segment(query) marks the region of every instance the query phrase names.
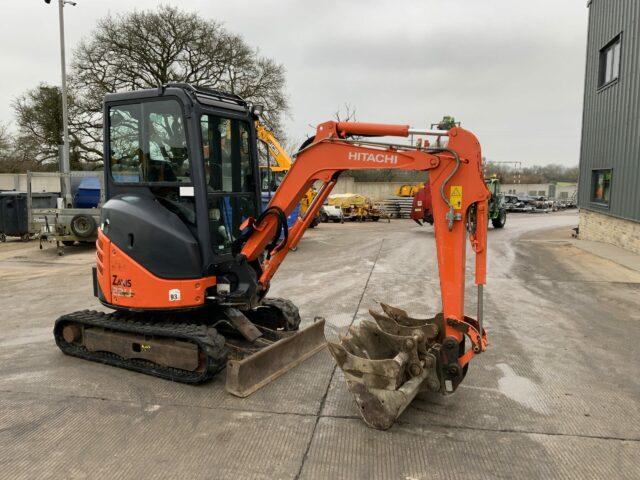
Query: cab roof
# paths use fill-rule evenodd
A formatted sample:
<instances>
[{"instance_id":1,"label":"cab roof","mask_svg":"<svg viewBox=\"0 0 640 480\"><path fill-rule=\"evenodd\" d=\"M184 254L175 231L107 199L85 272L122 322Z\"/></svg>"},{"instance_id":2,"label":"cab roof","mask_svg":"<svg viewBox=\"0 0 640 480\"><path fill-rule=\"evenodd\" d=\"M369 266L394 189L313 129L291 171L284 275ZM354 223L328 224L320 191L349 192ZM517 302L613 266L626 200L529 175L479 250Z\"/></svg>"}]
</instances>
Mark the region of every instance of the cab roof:
<instances>
[{"instance_id":1,"label":"cab roof","mask_svg":"<svg viewBox=\"0 0 640 480\"><path fill-rule=\"evenodd\" d=\"M176 94L179 96L188 96L192 101L208 105L242 111L249 111L251 104L238 95L208 88L184 83L168 83L152 89L144 89L129 91L123 91L106 94L104 98L105 103L128 101L149 98L160 97L166 95Z\"/></svg>"}]
</instances>

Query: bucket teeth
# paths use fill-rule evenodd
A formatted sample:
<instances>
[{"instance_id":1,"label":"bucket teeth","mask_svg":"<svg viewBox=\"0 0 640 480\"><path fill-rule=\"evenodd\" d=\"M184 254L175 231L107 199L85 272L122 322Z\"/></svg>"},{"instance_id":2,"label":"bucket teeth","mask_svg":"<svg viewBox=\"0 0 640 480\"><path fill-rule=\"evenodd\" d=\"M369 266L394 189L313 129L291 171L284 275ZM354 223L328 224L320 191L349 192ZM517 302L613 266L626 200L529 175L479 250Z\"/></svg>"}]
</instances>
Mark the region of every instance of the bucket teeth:
<instances>
[{"instance_id":1,"label":"bucket teeth","mask_svg":"<svg viewBox=\"0 0 640 480\"><path fill-rule=\"evenodd\" d=\"M380 304L385 314L395 321L399 324L405 326L419 326L423 325L427 323L433 323L434 318L418 319L410 317L406 311L402 309L395 307L389 305L381 302Z\"/></svg>"},{"instance_id":2,"label":"bucket teeth","mask_svg":"<svg viewBox=\"0 0 640 480\"><path fill-rule=\"evenodd\" d=\"M435 342L439 332L437 318L417 319L409 317L406 311L381 303L382 309L387 315L370 310L369 312L375 321L363 320L356 326L351 326L347 335L341 337L339 343L328 342L329 351L344 374L348 388L354 397L362 417L369 426L379 429L388 429L410 403L418 392L423 389L438 391L442 388L437 373L437 362L439 347Z\"/></svg>"}]
</instances>

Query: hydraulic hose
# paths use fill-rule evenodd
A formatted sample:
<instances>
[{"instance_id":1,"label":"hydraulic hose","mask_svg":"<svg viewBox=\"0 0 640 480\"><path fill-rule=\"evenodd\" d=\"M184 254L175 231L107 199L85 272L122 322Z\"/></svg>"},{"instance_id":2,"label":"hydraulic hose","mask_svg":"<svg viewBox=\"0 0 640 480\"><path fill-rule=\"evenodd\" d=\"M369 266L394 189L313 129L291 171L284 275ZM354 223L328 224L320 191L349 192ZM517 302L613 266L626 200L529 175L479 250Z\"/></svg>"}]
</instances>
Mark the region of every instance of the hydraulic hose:
<instances>
[{"instance_id":1,"label":"hydraulic hose","mask_svg":"<svg viewBox=\"0 0 640 480\"><path fill-rule=\"evenodd\" d=\"M453 224L455 217L454 209L449 199L445 194L444 189L448 183L457 172L460 166L461 161L459 155L454 151L450 149L444 148L439 148L436 152L445 152L449 153L453 155L456 162L454 169L452 170L441 185L440 188L440 193L443 200L449 207L449 212L446 217L448 221L448 226L449 230L453 230Z\"/></svg>"},{"instance_id":2,"label":"hydraulic hose","mask_svg":"<svg viewBox=\"0 0 640 480\"><path fill-rule=\"evenodd\" d=\"M259 224L268 214L275 214L277 217L277 228L272 241L267 246L268 256L272 252L274 253L282 249L288 243L288 224L286 214L281 208L274 206L270 206L259 216L255 223ZM281 233L283 237L282 241L279 241Z\"/></svg>"},{"instance_id":3,"label":"hydraulic hose","mask_svg":"<svg viewBox=\"0 0 640 480\"><path fill-rule=\"evenodd\" d=\"M255 221L251 223L245 232L240 235L234 243L234 251L239 252L246 241L256 229L255 226L260 224L268 215L276 215L277 221L276 231L272 240L266 247L268 258L272 252L276 252L282 249L287 244L289 236L287 218L285 213L280 207L274 206L270 206L261 213ZM279 242L279 238L282 233L283 240Z\"/></svg>"}]
</instances>

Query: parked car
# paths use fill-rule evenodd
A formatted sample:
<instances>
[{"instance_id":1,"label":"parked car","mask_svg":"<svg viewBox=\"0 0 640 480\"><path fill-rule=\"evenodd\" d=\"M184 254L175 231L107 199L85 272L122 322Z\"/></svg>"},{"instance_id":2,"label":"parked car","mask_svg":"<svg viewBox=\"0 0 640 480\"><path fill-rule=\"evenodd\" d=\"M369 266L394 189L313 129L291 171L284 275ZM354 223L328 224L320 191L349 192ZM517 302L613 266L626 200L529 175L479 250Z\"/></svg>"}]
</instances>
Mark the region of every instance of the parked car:
<instances>
[{"instance_id":1,"label":"parked car","mask_svg":"<svg viewBox=\"0 0 640 480\"><path fill-rule=\"evenodd\" d=\"M325 204L321 207L320 214L320 221L324 223L331 221L337 223L343 223L344 221L343 213L341 207L337 205L331 205Z\"/></svg>"},{"instance_id":2,"label":"parked car","mask_svg":"<svg viewBox=\"0 0 640 480\"><path fill-rule=\"evenodd\" d=\"M537 196L533 198L531 203L533 207L533 213L547 213L558 210L553 200L549 200L546 196Z\"/></svg>"},{"instance_id":3,"label":"parked car","mask_svg":"<svg viewBox=\"0 0 640 480\"><path fill-rule=\"evenodd\" d=\"M526 199L523 199L515 195L511 194L504 194L504 202L506 210L510 212L530 212L533 208Z\"/></svg>"}]
</instances>

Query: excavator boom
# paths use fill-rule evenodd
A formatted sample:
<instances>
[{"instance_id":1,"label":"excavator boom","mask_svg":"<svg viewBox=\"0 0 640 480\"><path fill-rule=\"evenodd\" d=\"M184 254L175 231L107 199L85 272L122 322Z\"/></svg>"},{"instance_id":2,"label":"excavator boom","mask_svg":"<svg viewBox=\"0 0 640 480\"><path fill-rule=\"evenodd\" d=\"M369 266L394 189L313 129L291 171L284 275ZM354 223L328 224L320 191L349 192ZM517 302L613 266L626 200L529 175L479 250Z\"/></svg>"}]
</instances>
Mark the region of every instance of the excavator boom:
<instances>
[{"instance_id":1,"label":"excavator boom","mask_svg":"<svg viewBox=\"0 0 640 480\"><path fill-rule=\"evenodd\" d=\"M295 207L304 193L318 181L322 183L310 212L290 229L286 246L280 244L263 266L263 273L260 280L262 288L267 289L270 281L290 249L296 246L307 227L306 220L320 207L335 185L339 175L346 170L385 169L428 171L432 190L434 194L433 204L436 239L442 294L443 312L447 317L462 320L464 301L464 271L466 254L467 223L474 208L486 210L490 194L483 180L480 145L474 135L460 127L436 134L449 137L448 148L418 148L409 146L377 144L373 142L346 139L347 135L372 136L408 136L410 128L406 126L339 122L328 122L319 126L314 141L297 155L297 159L270 202L269 208L288 215ZM277 229L277 215L266 216L260 224L252 226L252 232L242 249L242 254L250 261L257 259L272 239ZM484 285L486 273L486 225L480 222L472 233L471 241L476 257L476 285Z\"/></svg>"},{"instance_id":2,"label":"excavator boom","mask_svg":"<svg viewBox=\"0 0 640 480\"><path fill-rule=\"evenodd\" d=\"M247 221L250 231L241 253L250 261L258 260L278 231L278 219L289 214L306 191L317 182L321 183L317 196L304 217L298 219L284 240L268 251L259 282L264 291L268 290L270 281L291 248L295 247L315 214L334 187L339 176L344 170L391 169L427 171L433 195L433 213L441 292L442 312L434 317L425 319L413 319L403 310L383 305L386 315L371 312L378 324L364 323L357 328L351 328L348 336L342 338L340 344L329 342L330 351L345 373L349 387L356 398L365 421L376 428L388 428L422 387L450 394L456 389L466 373L470 359L486 349L487 339L482 324L482 290L486 280L487 225L485 220L490 194L483 180L480 145L473 134L459 127L446 131L413 130L409 126L342 122L327 122L318 126L316 135L312 142L297 154L297 158L272 199L260 222ZM478 310L476 320L464 314L466 248L467 232L475 255L475 280L478 290ZM368 141L365 137L394 136L407 137L410 133L448 137L447 147L426 148ZM383 350L389 355L389 345L395 345L389 358L381 360L375 352ZM385 388L380 388L380 378L391 377ZM465 349L465 338L470 339L470 347Z\"/></svg>"}]
</instances>

